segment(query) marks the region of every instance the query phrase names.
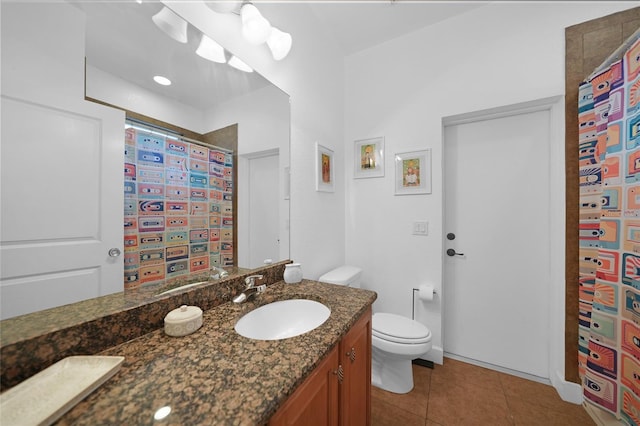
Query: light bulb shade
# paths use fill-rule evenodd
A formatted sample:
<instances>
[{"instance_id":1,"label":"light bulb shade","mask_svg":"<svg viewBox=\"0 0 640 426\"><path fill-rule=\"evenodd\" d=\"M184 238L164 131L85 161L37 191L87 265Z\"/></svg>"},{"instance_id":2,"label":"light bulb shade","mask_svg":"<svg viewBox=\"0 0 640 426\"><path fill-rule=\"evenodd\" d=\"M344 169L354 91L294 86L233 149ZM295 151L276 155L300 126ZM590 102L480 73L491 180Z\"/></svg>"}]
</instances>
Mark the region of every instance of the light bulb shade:
<instances>
[{"instance_id":1,"label":"light bulb shade","mask_svg":"<svg viewBox=\"0 0 640 426\"><path fill-rule=\"evenodd\" d=\"M244 3L246 4L243 4L240 11L241 19L243 24L248 20L256 17L260 17L262 16L257 8L253 4L249 3Z\"/></svg>"},{"instance_id":2,"label":"light bulb shade","mask_svg":"<svg viewBox=\"0 0 640 426\"><path fill-rule=\"evenodd\" d=\"M181 43L187 43L187 22L181 18L172 11L166 7L163 7L161 11L156 14L152 17L153 22L170 37Z\"/></svg>"},{"instance_id":3,"label":"light bulb shade","mask_svg":"<svg viewBox=\"0 0 640 426\"><path fill-rule=\"evenodd\" d=\"M225 63L226 59L225 55L224 48L216 42L207 36L203 34L199 46L195 53L208 60L219 63Z\"/></svg>"},{"instance_id":4,"label":"light bulb shade","mask_svg":"<svg viewBox=\"0 0 640 426\"><path fill-rule=\"evenodd\" d=\"M231 66L239 70L246 72L253 72L253 69L250 67L245 63L235 56L233 56L229 59L228 64Z\"/></svg>"},{"instance_id":5,"label":"light bulb shade","mask_svg":"<svg viewBox=\"0 0 640 426\"><path fill-rule=\"evenodd\" d=\"M250 44L258 45L267 41L271 32L271 25L268 20L263 17L255 6L249 3L243 5L241 9L242 29L243 36Z\"/></svg>"},{"instance_id":6,"label":"light bulb shade","mask_svg":"<svg viewBox=\"0 0 640 426\"><path fill-rule=\"evenodd\" d=\"M209 8L218 13L229 13L234 11L238 9L238 7L242 0L217 0L211 1L209 0L204 2Z\"/></svg>"},{"instance_id":7,"label":"light bulb shade","mask_svg":"<svg viewBox=\"0 0 640 426\"><path fill-rule=\"evenodd\" d=\"M267 41L267 44L271 51L272 55L275 60L280 60L286 57L291 49L292 45L292 39L291 35L280 30L273 26L271 33Z\"/></svg>"}]
</instances>

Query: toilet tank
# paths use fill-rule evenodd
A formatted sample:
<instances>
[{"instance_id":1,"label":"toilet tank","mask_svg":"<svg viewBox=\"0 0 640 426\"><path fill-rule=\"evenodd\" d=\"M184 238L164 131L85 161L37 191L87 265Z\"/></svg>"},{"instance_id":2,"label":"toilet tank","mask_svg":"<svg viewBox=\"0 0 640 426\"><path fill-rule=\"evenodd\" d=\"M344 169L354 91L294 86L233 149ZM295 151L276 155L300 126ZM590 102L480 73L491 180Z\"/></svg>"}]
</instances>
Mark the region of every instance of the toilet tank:
<instances>
[{"instance_id":1,"label":"toilet tank","mask_svg":"<svg viewBox=\"0 0 640 426\"><path fill-rule=\"evenodd\" d=\"M347 286L355 288L360 288L360 282L362 270L357 267L346 265L332 270L322 275L317 281L328 283Z\"/></svg>"}]
</instances>

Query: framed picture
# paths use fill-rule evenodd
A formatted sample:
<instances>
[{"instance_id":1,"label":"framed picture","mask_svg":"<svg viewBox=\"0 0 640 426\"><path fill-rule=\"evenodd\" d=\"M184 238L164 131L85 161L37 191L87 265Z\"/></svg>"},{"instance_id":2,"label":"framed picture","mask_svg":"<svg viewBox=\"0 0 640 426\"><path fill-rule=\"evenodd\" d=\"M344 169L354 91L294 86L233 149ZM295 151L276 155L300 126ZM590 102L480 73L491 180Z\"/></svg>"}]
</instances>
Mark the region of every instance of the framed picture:
<instances>
[{"instance_id":1,"label":"framed picture","mask_svg":"<svg viewBox=\"0 0 640 426\"><path fill-rule=\"evenodd\" d=\"M384 177L384 138L382 137L355 141L354 164L354 178Z\"/></svg>"},{"instance_id":2,"label":"framed picture","mask_svg":"<svg viewBox=\"0 0 640 426\"><path fill-rule=\"evenodd\" d=\"M426 150L395 154L395 195L405 195L431 193L431 150Z\"/></svg>"},{"instance_id":3,"label":"framed picture","mask_svg":"<svg viewBox=\"0 0 640 426\"><path fill-rule=\"evenodd\" d=\"M334 171L335 167L334 160L334 155L333 151L316 142L316 191L327 192L334 192L334 183L335 175Z\"/></svg>"}]
</instances>

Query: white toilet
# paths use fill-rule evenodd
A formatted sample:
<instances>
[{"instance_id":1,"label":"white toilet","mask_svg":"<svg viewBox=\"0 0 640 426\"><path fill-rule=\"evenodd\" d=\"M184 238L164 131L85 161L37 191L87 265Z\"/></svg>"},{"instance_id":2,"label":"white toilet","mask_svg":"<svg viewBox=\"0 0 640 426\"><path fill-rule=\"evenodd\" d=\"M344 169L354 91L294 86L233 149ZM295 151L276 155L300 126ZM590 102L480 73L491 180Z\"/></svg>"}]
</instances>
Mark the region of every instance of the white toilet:
<instances>
[{"instance_id":1,"label":"white toilet","mask_svg":"<svg viewBox=\"0 0 640 426\"><path fill-rule=\"evenodd\" d=\"M389 313L374 313L372 320L372 384L377 387L392 392L402 394L407 393L413 389L412 361L430 350L432 345L430 330L419 322L402 316ZM343 266L328 272L320 277L317 281L359 288L362 269L351 266Z\"/></svg>"}]
</instances>

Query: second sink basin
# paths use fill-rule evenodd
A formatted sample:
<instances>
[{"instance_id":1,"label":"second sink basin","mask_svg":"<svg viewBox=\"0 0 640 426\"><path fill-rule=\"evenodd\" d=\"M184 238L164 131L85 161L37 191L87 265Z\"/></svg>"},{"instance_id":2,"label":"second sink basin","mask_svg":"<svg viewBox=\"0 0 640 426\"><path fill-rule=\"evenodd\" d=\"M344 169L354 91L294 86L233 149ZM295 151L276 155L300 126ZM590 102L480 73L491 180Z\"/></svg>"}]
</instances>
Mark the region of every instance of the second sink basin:
<instances>
[{"instance_id":1,"label":"second sink basin","mask_svg":"<svg viewBox=\"0 0 640 426\"><path fill-rule=\"evenodd\" d=\"M234 328L238 334L251 339L260 340L279 340L301 335L316 328L324 323L330 315L330 309L323 304L312 300L302 299L292 299L269 303L249 312L238 320Z\"/></svg>"}]
</instances>

